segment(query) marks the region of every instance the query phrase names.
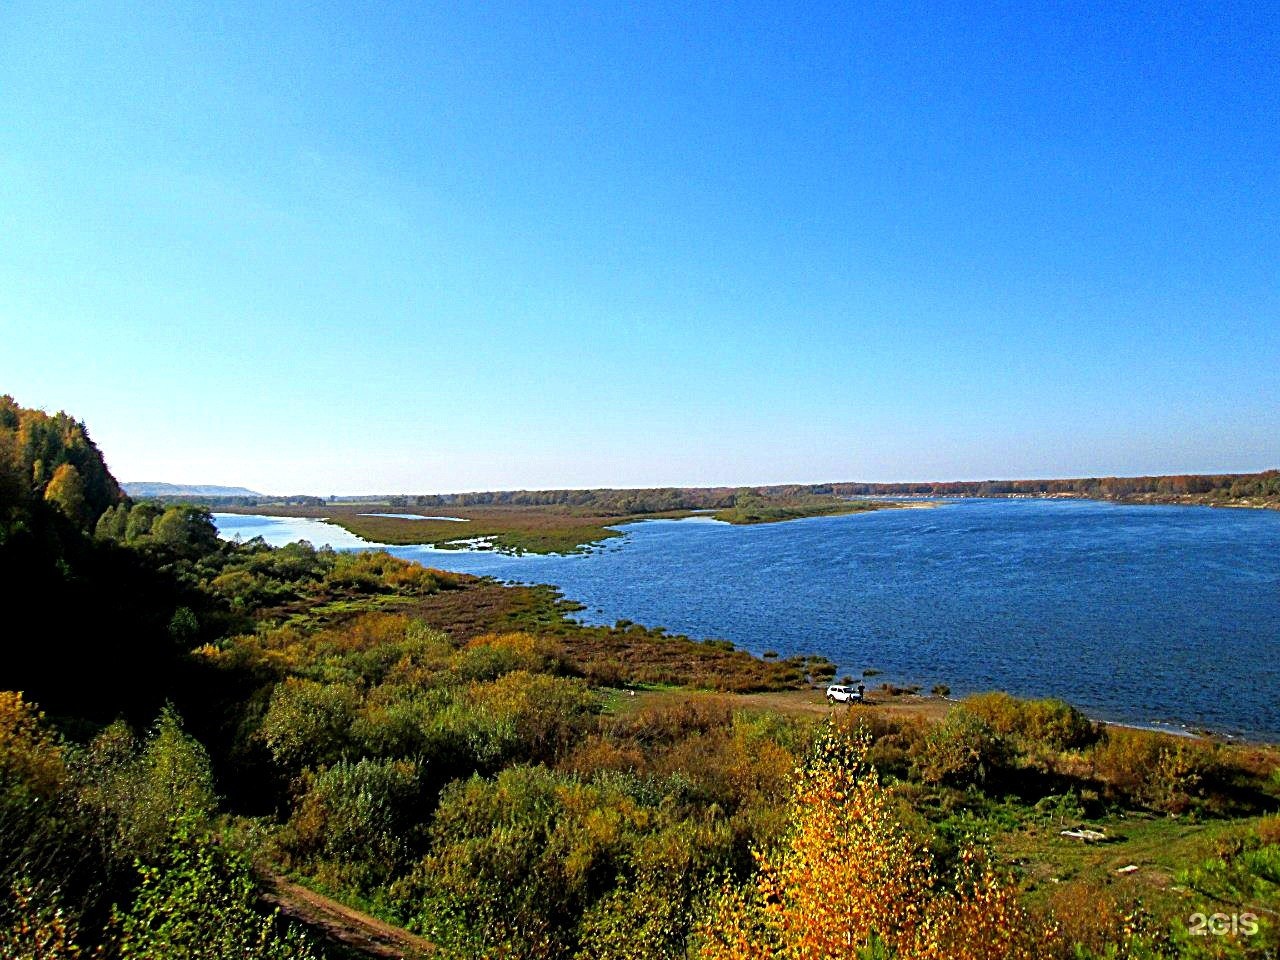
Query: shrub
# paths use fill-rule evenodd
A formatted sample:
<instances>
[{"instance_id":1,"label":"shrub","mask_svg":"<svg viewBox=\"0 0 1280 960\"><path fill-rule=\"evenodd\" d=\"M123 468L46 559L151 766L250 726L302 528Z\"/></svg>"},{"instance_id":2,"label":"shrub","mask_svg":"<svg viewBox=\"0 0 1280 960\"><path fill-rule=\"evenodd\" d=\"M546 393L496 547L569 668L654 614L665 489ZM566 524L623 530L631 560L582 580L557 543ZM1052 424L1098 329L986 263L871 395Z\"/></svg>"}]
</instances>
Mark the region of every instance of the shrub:
<instances>
[{"instance_id":1,"label":"shrub","mask_svg":"<svg viewBox=\"0 0 1280 960\"><path fill-rule=\"evenodd\" d=\"M1150 770L1154 767L1160 751L1161 741L1156 735L1148 732L1119 727L1109 727L1092 752L1094 775L1115 793L1131 798L1137 798L1142 791Z\"/></svg>"},{"instance_id":2,"label":"shrub","mask_svg":"<svg viewBox=\"0 0 1280 960\"><path fill-rule=\"evenodd\" d=\"M1056 750L1081 748L1097 741L1099 734L1098 727L1078 710L1063 701L1055 699L1023 700L1002 692L992 692L968 696L962 702L960 708L984 721L1000 736L1020 738L1027 745L1043 745Z\"/></svg>"},{"instance_id":3,"label":"shrub","mask_svg":"<svg viewBox=\"0 0 1280 960\"><path fill-rule=\"evenodd\" d=\"M1144 785L1142 796L1154 808L1174 815L1186 812L1206 798L1210 788L1216 779L1217 767L1213 750L1199 743L1181 741L1162 745L1157 755L1156 763Z\"/></svg>"},{"instance_id":4,"label":"shrub","mask_svg":"<svg viewBox=\"0 0 1280 960\"><path fill-rule=\"evenodd\" d=\"M52 796L64 778L66 773L62 749L57 740L44 724L44 716L18 692L0 690L0 776L13 778L39 795L46 797Z\"/></svg>"},{"instance_id":5,"label":"shrub","mask_svg":"<svg viewBox=\"0 0 1280 960\"><path fill-rule=\"evenodd\" d=\"M694 788L697 799L702 803L713 803L730 813L752 805L776 806L786 799L790 775L795 765L795 756L768 735L761 735L744 722L690 735L661 750L651 761L650 770L659 775L685 778Z\"/></svg>"},{"instance_id":6,"label":"shrub","mask_svg":"<svg viewBox=\"0 0 1280 960\"><path fill-rule=\"evenodd\" d=\"M1256 827L1256 833L1262 845L1280 845L1280 815L1273 815L1260 819Z\"/></svg>"},{"instance_id":7,"label":"shrub","mask_svg":"<svg viewBox=\"0 0 1280 960\"><path fill-rule=\"evenodd\" d=\"M934 725L916 745L914 752L914 771L923 782L953 786L964 786L984 783L992 773L1008 764L1010 754L1007 742L982 718L965 710L958 709L952 711L943 722Z\"/></svg>"},{"instance_id":8,"label":"shrub","mask_svg":"<svg viewBox=\"0 0 1280 960\"><path fill-rule=\"evenodd\" d=\"M137 858L149 864L159 859L176 829L205 823L215 809L212 772L207 754L198 742L184 734L177 713L166 707L141 744L123 723L114 724L73 756L70 765L74 802L80 814L92 825L105 857L118 861Z\"/></svg>"},{"instance_id":9,"label":"shrub","mask_svg":"<svg viewBox=\"0 0 1280 960\"><path fill-rule=\"evenodd\" d=\"M600 708L599 700L579 681L535 674L520 670L506 674L489 684L473 684L469 689L471 701L468 736L481 762L498 762L502 760L551 761L559 757L591 727Z\"/></svg>"},{"instance_id":10,"label":"shrub","mask_svg":"<svg viewBox=\"0 0 1280 960\"><path fill-rule=\"evenodd\" d=\"M446 787L432 826L433 851L409 877L393 886L392 897L415 916L414 925L429 937L467 956L550 957L568 954L573 943L573 929L586 903L603 890L611 871L606 868L625 835L633 831L639 810L635 802L615 789L600 789L538 767L511 767L491 781L475 778Z\"/></svg>"},{"instance_id":11,"label":"shrub","mask_svg":"<svg viewBox=\"0 0 1280 960\"><path fill-rule=\"evenodd\" d=\"M726 825L682 821L640 838L627 857L627 871L621 882L587 909L577 927L578 950L576 960L686 960L686 944L707 893L706 877L724 863L732 838Z\"/></svg>"},{"instance_id":12,"label":"shrub","mask_svg":"<svg viewBox=\"0 0 1280 960\"><path fill-rule=\"evenodd\" d=\"M266 744L276 762L287 770L296 772L304 767L334 762L342 757L348 748L350 727L361 698L359 692L353 686L343 683L326 684L310 680L290 677L275 687L257 736Z\"/></svg>"},{"instance_id":13,"label":"shrub","mask_svg":"<svg viewBox=\"0 0 1280 960\"><path fill-rule=\"evenodd\" d=\"M1215 749L1199 742L1146 731L1112 727L1095 747L1093 753L1094 774L1116 794L1169 814L1180 814L1203 802L1219 779L1221 773Z\"/></svg>"},{"instance_id":14,"label":"shrub","mask_svg":"<svg viewBox=\"0 0 1280 960\"><path fill-rule=\"evenodd\" d=\"M650 747L662 744L672 744L693 734L727 729L733 721L731 700L717 696L693 696L682 694L648 703L635 712L617 718L608 726L609 733L619 740L629 740Z\"/></svg>"},{"instance_id":15,"label":"shrub","mask_svg":"<svg viewBox=\"0 0 1280 960\"><path fill-rule=\"evenodd\" d=\"M646 756L635 744L627 742L617 743L599 735L591 735L560 763L558 769L587 777L600 772L634 773L643 770L646 764Z\"/></svg>"},{"instance_id":16,"label":"shrub","mask_svg":"<svg viewBox=\"0 0 1280 960\"><path fill-rule=\"evenodd\" d=\"M350 733L354 754L366 757L388 759L428 756L435 761L432 733L441 710L449 701L449 691L434 689L384 691L380 689L372 692L352 723Z\"/></svg>"},{"instance_id":17,"label":"shrub","mask_svg":"<svg viewBox=\"0 0 1280 960\"><path fill-rule=\"evenodd\" d=\"M912 770L914 757L923 749L922 743L930 728L924 719L916 717L896 717L878 713L857 712L838 716L834 722L843 735L867 738L869 742L868 760L881 772L899 777L907 777Z\"/></svg>"},{"instance_id":18,"label":"shrub","mask_svg":"<svg viewBox=\"0 0 1280 960\"><path fill-rule=\"evenodd\" d=\"M1099 735L1099 727L1074 707L1058 699L1041 699L1021 702L1021 721L1018 733L1029 741L1044 744L1057 749L1078 749L1096 742Z\"/></svg>"},{"instance_id":19,"label":"shrub","mask_svg":"<svg viewBox=\"0 0 1280 960\"><path fill-rule=\"evenodd\" d=\"M179 833L164 866L143 867L141 885L134 903L115 917L115 951L121 960L227 960L315 960L317 954L295 930L278 931L277 915L260 913L256 908L257 896L248 865L207 839Z\"/></svg>"},{"instance_id":20,"label":"shrub","mask_svg":"<svg viewBox=\"0 0 1280 960\"><path fill-rule=\"evenodd\" d=\"M558 673L563 669L557 645L553 641L522 632L500 634L486 634L472 639L454 658L453 669L464 680L492 680L504 674L519 670L535 673Z\"/></svg>"},{"instance_id":21,"label":"shrub","mask_svg":"<svg viewBox=\"0 0 1280 960\"><path fill-rule=\"evenodd\" d=\"M417 765L406 761L379 761L364 759L354 763L344 761L305 777L303 793L283 835L282 846L298 861L322 859L347 863L362 868L363 886L384 880L408 856L415 826L422 816L420 773Z\"/></svg>"},{"instance_id":22,"label":"shrub","mask_svg":"<svg viewBox=\"0 0 1280 960\"><path fill-rule=\"evenodd\" d=\"M646 873L642 877L623 883L598 900L584 916L579 925L578 942L582 945L574 955L575 960L684 960L686 940L694 920L694 885L682 878Z\"/></svg>"},{"instance_id":23,"label":"shrub","mask_svg":"<svg viewBox=\"0 0 1280 960\"><path fill-rule=\"evenodd\" d=\"M1133 941L1156 932L1155 926L1138 901L1123 901L1115 891L1091 882L1073 880L1054 886L1048 896L1048 908L1062 932L1062 939L1073 946L1079 958L1145 956L1139 949L1131 953L1125 948L1139 946Z\"/></svg>"},{"instance_id":24,"label":"shrub","mask_svg":"<svg viewBox=\"0 0 1280 960\"><path fill-rule=\"evenodd\" d=\"M458 576L441 571L428 569L417 563L396 558L382 550L336 554L324 580L325 586L360 593L376 593L389 586L401 593L427 595L458 585Z\"/></svg>"},{"instance_id":25,"label":"shrub","mask_svg":"<svg viewBox=\"0 0 1280 960\"><path fill-rule=\"evenodd\" d=\"M210 585L213 591L226 599L239 608L252 608L270 601L279 595L276 585L269 581L265 581L243 570L230 570L214 578Z\"/></svg>"},{"instance_id":26,"label":"shrub","mask_svg":"<svg viewBox=\"0 0 1280 960\"><path fill-rule=\"evenodd\" d=\"M78 924L61 903L58 891L21 877L13 881L10 888L11 901L0 910L0 955L9 960L73 960L83 953L77 941L79 934Z\"/></svg>"}]
</instances>

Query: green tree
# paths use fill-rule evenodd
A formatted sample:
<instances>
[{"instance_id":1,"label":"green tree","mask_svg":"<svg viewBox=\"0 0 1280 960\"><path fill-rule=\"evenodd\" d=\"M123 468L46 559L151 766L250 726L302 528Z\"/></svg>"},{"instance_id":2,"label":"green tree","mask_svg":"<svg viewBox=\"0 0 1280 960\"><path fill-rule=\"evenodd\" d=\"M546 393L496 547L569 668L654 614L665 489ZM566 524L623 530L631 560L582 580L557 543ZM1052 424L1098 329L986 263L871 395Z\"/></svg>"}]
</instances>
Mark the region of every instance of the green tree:
<instances>
[{"instance_id":1,"label":"green tree","mask_svg":"<svg viewBox=\"0 0 1280 960\"><path fill-rule=\"evenodd\" d=\"M317 953L295 929L279 930L278 913L263 913L256 909L257 896L250 869L243 860L217 846L212 840L180 832L171 845L169 862L163 867L143 867L141 888L129 910L117 914L113 925L117 931L115 947L121 960L228 960L315 960Z\"/></svg>"},{"instance_id":2,"label":"green tree","mask_svg":"<svg viewBox=\"0 0 1280 960\"><path fill-rule=\"evenodd\" d=\"M132 544L141 541L150 536L153 524L162 511L156 505L149 503L137 503L129 511L125 536L126 542Z\"/></svg>"},{"instance_id":3,"label":"green tree","mask_svg":"<svg viewBox=\"0 0 1280 960\"><path fill-rule=\"evenodd\" d=\"M126 539L130 512L127 504L121 503L110 507L100 516L95 527L95 536L100 539L108 539L123 543Z\"/></svg>"},{"instance_id":4,"label":"green tree","mask_svg":"<svg viewBox=\"0 0 1280 960\"><path fill-rule=\"evenodd\" d=\"M159 859L172 833L183 824L203 824L216 807L210 763L203 746L183 732L178 715L166 707L144 741L140 744L126 725L118 722L101 733L71 763L77 806L96 830L103 855L116 860L139 858L150 863Z\"/></svg>"},{"instance_id":5,"label":"green tree","mask_svg":"<svg viewBox=\"0 0 1280 960\"><path fill-rule=\"evenodd\" d=\"M267 746L278 764L292 771L341 759L348 747L350 729L361 700L359 692L350 684L325 684L306 679L288 678L273 689L269 706L258 735Z\"/></svg>"},{"instance_id":6,"label":"green tree","mask_svg":"<svg viewBox=\"0 0 1280 960\"><path fill-rule=\"evenodd\" d=\"M199 636L200 626L197 616L189 607L183 606L176 609L168 625L168 632L175 642L188 647L192 645Z\"/></svg>"},{"instance_id":7,"label":"green tree","mask_svg":"<svg viewBox=\"0 0 1280 960\"><path fill-rule=\"evenodd\" d=\"M209 511L203 508L184 506L175 506L166 509L151 527L151 536L154 541L182 554L193 556L203 555L216 548L218 541L217 532Z\"/></svg>"}]
</instances>

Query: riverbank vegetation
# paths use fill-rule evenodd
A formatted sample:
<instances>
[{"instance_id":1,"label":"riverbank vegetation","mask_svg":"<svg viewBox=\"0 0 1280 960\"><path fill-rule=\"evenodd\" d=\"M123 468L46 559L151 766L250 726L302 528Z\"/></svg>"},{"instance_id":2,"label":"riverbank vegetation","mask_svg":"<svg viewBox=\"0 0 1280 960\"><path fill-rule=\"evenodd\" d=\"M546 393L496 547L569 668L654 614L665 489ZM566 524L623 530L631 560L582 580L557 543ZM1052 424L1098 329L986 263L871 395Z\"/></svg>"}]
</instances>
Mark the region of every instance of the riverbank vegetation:
<instances>
[{"instance_id":1,"label":"riverbank vegetation","mask_svg":"<svg viewBox=\"0 0 1280 960\"><path fill-rule=\"evenodd\" d=\"M687 511L623 514L608 514L580 508L554 505L510 506L474 506L449 508L450 520L422 519L367 515L373 512L400 511L404 507L389 502L373 506L366 504L267 504L252 506L218 505L216 509L236 513L325 519L374 544L399 545L429 544L441 548L491 549L512 553L572 553L621 535L617 525L644 519L680 518L691 514Z\"/></svg>"},{"instance_id":2,"label":"riverbank vegetation","mask_svg":"<svg viewBox=\"0 0 1280 960\"><path fill-rule=\"evenodd\" d=\"M439 957L580 958L986 957L1264 957L1280 948L1280 756L1273 747L1234 745L1099 725L1066 704L989 694L914 710L885 691L893 707L800 705L835 669L821 658L757 659L722 641L703 642L630 623L584 628L553 592L434 571L385 555L219 542L204 509L129 503L107 484L97 507L49 487L61 467L93 450L83 429L59 429L62 446L28 444L22 410L0 424L0 564L14 609L37 611L60 626L35 642L12 641L0 702L0 955L18 957L350 957L327 928L297 923L263 906L261 878L281 876L417 934ZM1198 936L1196 915L1235 917L1234 928Z\"/></svg>"},{"instance_id":3,"label":"riverbank vegetation","mask_svg":"<svg viewBox=\"0 0 1280 960\"><path fill-rule=\"evenodd\" d=\"M720 521L736 524L758 524L821 516L832 516L901 506L893 501L854 501L827 495L765 496L748 489L700 497L641 496L620 498L604 497L595 503L583 498L570 498L564 503L507 503L483 505L448 505L449 518L374 515L407 508L400 497L374 507L366 503L220 505L217 509L240 513L325 519L374 544L400 545L430 544L439 548L491 549L514 553L568 553L590 548L620 534L620 525L642 520L679 519L706 512ZM718 505L664 509L670 502ZM428 504L414 509L438 509Z\"/></svg>"},{"instance_id":4,"label":"riverbank vegetation","mask_svg":"<svg viewBox=\"0 0 1280 960\"><path fill-rule=\"evenodd\" d=\"M842 483L731 488L685 488L506 491L461 494L343 498L297 497L159 498L160 504L193 503L231 512L326 519L371 542L392 545L431 544L440 547L476 545L511 552L574 552L619 536L618 525L645 519L674 519L704 512L729 523L763 523L858 512L902 505L885 497L936 498L940 497L1097 499L1126 503L1202 505L1280 509L1280 470L1253 474L1152 476L1146 477L879 484ZM428 519L410 519L369 514L395 511L424 511ZM465 521L430 519L442 513Z\"/></svg>"}]
</instances>

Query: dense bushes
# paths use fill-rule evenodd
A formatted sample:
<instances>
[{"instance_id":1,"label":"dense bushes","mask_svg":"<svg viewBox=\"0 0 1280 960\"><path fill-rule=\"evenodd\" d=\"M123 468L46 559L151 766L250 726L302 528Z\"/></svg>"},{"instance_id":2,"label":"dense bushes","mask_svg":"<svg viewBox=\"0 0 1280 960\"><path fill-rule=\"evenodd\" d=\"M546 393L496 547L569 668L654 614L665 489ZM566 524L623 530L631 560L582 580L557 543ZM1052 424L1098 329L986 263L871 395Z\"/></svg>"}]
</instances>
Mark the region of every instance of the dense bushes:
<instances>
[{"instance_id":1,"label":"dense bushes","mask_svg":"<svg viewBox=\"0 0 1280 960\"><path fill-rule=\"evenodd\" d=\"M1006 740L983 718L964 709L955 709L943 721L931 727L915 747L913 771L923 782L952 786L980 785L995 771L1009 764L1013 754Z\"/></svg>"},{"instance_id":2,"label":"dense bushes","mask_svg":"<svg viewBox=\"0 0 1280 960\"><path fill-rule=\"evenodd\" d=\"M143 867L141 884L130 908L117 913L112 928L112 944L120 960L228 960L312 960L318 956L305 938L294 928L281 929L276 916L258 910L258 896L249 868L243 861L205 837L181 832L174 840L162 865Z\"/></svg>"},{"instance_id":3,"label":"dense bushes","mask_svg":"<svg viewBox=\"0 0 1280 960\"><path fill-rule=\"evenodd\" d=\"M93 823L100 854L108 861L122 863L136 859L151 863L161 857L178 825L201 825L212 815L215 803L210 766L203 746L183 733L176 713L166 708L144 741L139 741L123 723L111 725L82 750L72 751L69 763L72 794L77 812Z\"/></svg>"},{"instance_id":4,"label":"dense bushes","mask_svg":"<svg viewBox=\"0 0 1280 960\"><path fill-rule=\"evenodd\" d=\"M585 779L537 767L519 766L506 769L491 780L476 778L447 787L432 825L432 851L407 878L393 887L393 898L410 912L414 927L462 954L536 958L571 956L580 944L587 951L606 949L607 943L590 943L583 931L610 932L616 942L626 924L639 928L658 917L609 915L609 909L627 901L636 906L666 890L659 930L650 924L646 936L681 946L692 919L691 894L697 889L696 878L731 861L735 839L725 820L680 802L680 792L660 782L612 773Z\"/></svg>"},{"instance_id":5,"label":"dense bushes","mask_svg":"<svg viewBox=\"0 0 1280 960\"><path fill-rule=\"evenodd\" d=\"M1229 775L1221 761L1219 749L1198 741L1177 739L1145 731L1114 727L1109 729L1092 753L1093 774L1113 795L1134 800L1166 813L1179 814L1215 799L1220 803Z\"/></svg>"},{"instance_id":6,"label":"dense bushes","mask_svg":"<svg viewBox=\"0 0 1280 960\"><path fill-rule=\"evenodd\" d=\"M287 629L241 639L232 649L209 651L211 661L239 665L255 660L296 672L275 685L255 736L266 745L282 773L289 777L344 759L425 759L442 777L464 776L476 770L495 770L509 762L554 761L593 726L600 702L580 681L543 672L561 670L556 645L525 633L487 634L458 649L442 634L404 616L366 613L343 626L306 635Z\"/></svg>"},{"instance_id":7,"label":"dense bushes","mask_svg":"<svg viewBox=\"0 0 1280 960\"><path fill-rule=\"evenodd\" d=\"M333 883L368 892L398 872L414 849L428 811L423 796L422 769L414 762L361 759L355 762L344 761L303 777L299 798L278 843L292 865L323 873Z\"/></svg>"},{"instance_id":8,"label":"dense bushes","mask_svg":"<svg viewBox=\"0 0 1280 960\"><path fill-rule=\"evenodd\" d=\"M615 960L704 956L810 957L896 950L898 957L1023 957L1085 939L1079 923L1065 940L1022 908L1015 889L968 844L980 821L1056 833L1057 819L1124 806L1198 815L1273 802L1267 762L1245 772L1214 747L1093 724L1067 704L990 694L968 698L940 722L851 709L797 782L790 777L816 734L812 718L742 713L739 700L693 692L777 689L831 676L836 665L817 657L758 660L722 641L699 641L621 621L615 628L575 625L550 590L512 589L425 569L385 554L219 543L205 510L127 503L93 469L91 444L69 419L28 417L0 401L0 577L40 609L64 611L61 636L27 678L56 698L76 741L62 740L20 695L0 696L0 955L49 957L98 943L117 957L307 957L309 948L259 909L247 863L211 843L215 768L230 797L218 834L327 889L410 923L441 943L444 955ZM1186 873L1185 886L1216 897L1276 897L1275 827L1264 821L1256 836ZM116 716L149 723L166 697L174 699L213 751L212 759L167 709L141 738ZM1105 937L1083 945L1099 952L1134 945L1119 905ZM670 684L686 688L666 696L637 687ZM591 685L632 686L633 698Z\"/></svg>"},{"instance_id":9,"label":"dense bushes","mask_svg":"<svg viewBox=\"0 0 1280 960\"><path fill-rule=\"evenodd\" d=\"M869 757L883 773L936 786L1021 792L1032 802L1049 793L1070 791L1093 799L1175 815L1193 812L1220 814L1249 809L1258 802L1257 785L1265 780L1276 762L1197 739L1094 723L1066 704L1054 700L1026 701L995 693L966 698L939 722L866 713L850 713L842 722L869 735Z\"/></svg>"},{"instance_id":10,"label":"dense bushes","mask_svg":"<svg viewBox=\"0 0 1280 960\"><path fill-rule=\"evenodd\" d=\"M1096 742L1100 733L1098 725L1089 720L1078 710L1062 701L1054 699L1022 700L1001 692L991 692L966 697L961 704L961 710L983 720L997 735L1018 738L1025 746L1040 745L1059 750L1082 748Z\"/></svg>"},{"instance_id":11,"label":"dense bushes","mask_svg":"<svg viewBox=\"0 0 1280 960\"><path fill-rule=\"evenodd\" d=\"M300 772L303 768L336 761L347 754L352 721L361 702L361 692L349 683L326 683L290 676L274 688L259 734L278 764L289 772Z\"/></svg>"},{"instance_id":12,"label":"dense bushes","mask_svg":"<svg viewBox=\"0 0 1280 960\"><path fill-rule=\"evenodd\" d=\"M456 654L451 667L464 680L478 681L493 680L505 674L519 670L528 673L562 673L565 669L559 644L548 638L538 637L526 632L515 632L500 634L486 634L472 639Z\"/></svg>"},{"instance_id":13,"label":"dense bushes","mask_svg":"<svg viewBox=\"0 0 1280 960\"><path fill-rule=\"evenodd\" d=\"M235 956L253 960L306 960L315 955L296 933L281 932L274 917L258 912L255 888L246 865L214 844L205 832L215 804L209 763L202 747L183 732L175 712L165 709L145 738L138 739L122 722L111 725L83 747L61 741L19 694L0 692L0 877L0 956L38 960L69 960L95 945L118 960L151 960L156 957L198 960Z\"/></svg>"}]
</instances>

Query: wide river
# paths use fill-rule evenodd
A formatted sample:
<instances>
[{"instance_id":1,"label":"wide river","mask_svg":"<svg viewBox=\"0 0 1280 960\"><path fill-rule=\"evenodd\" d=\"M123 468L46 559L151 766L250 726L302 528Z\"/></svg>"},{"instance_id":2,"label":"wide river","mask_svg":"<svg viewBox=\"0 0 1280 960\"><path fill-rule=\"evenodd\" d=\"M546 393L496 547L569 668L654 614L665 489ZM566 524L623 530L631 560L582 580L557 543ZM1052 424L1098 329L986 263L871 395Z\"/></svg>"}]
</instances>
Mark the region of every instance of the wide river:
<instances>
[{"instance_id":1,"label":"wide river","mask_svg":"<svg viewBox=\"0 0 1280 960\"><path fill-rule=\"evenodd\" d=\"M873 668L883 672L872 681L949 685L954 694L997 688L1021 695L1057 695L1100 717L1135 723L1198 727L1271 739L1280 739L1280 512L1047 500L956 500L932 509L904 509L756 526L733 526L701 518L627 524L624 536L584 555L519 557L396 546L390 552L434 567L554 586L587 606L580 618L602 624L625 618L697 637L724 637L755 653L822 653L838 663L841 675ZM351 550L370 546L334 526L315 521L216 515L222 536L263 537L274 544L302 538Z\"/></svg>"}]
</instances>

